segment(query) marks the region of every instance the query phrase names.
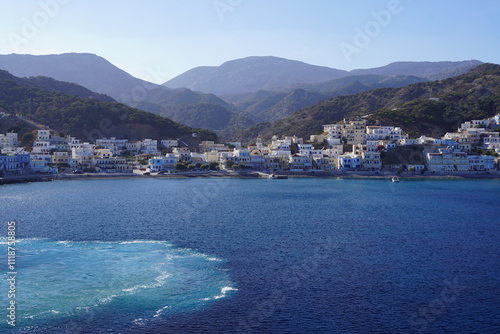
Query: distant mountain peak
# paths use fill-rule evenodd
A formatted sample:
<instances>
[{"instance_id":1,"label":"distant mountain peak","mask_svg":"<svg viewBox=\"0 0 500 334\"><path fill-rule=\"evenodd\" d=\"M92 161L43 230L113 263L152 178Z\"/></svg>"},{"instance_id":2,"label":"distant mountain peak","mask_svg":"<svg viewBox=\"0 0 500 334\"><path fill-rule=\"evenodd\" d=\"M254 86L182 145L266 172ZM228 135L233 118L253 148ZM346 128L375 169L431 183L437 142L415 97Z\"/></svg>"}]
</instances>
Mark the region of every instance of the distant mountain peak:
<instances>
[{"instance_id":1,"label":"distant mountain peak","mask_svg":"<svg viewBox=\"0 0 500 334\"><path fill-rule=\"evenodd\" d=\"M244 58L228 61L219 66L211 67L198 67L190 70L165 83L164 85L171 88L187 87L193 90L220 95L228 95L259 91L260 90L275 90L290 86L297 83L315 83L335 79L347 75L347 71L339 70L320 66L312 65L299 61L271 56L252 56Z\"/></svg>"},{"instance_id":2,"label":"distant mountain peak","mask_svg":"<svg viewBox=\"0 0 500 334\"><path fill-rule=\"evenodd\" d=\"M60 81L71 82L78 84L94 92L109 95L118 100L122 94L138 87L151 86L152 84L136 78L115 66L103 57L90 53L62 53L64 54L42 55L22 55L18 54L0 55L0 68L8 71L18 77L43 76L50 77Z\"/></svg>"},{"instance_id":3,"label":"distant mountain peak","mask_svg":"<svg viewBox=\"0 0 500 334\"><path fill-rule=\"evenodd\" d=\"M442 61L438 62L424 61L419 62L411 61L399 61L381 67L348 71L308 64L304 62L271 56L250 56L244 58L227 61L219 66L206 66L194 68L168 81L163 85L172 88L186 87L196 91L216 94L220 96L234 95L255 92L262 90L278 91L294 86L308 84L316 84L353 75L380 75L388 77L399 76L410 76L432 80L436 80L462 74L483 63L477 60L461 61Z\"/></svg>"}]
</instances>

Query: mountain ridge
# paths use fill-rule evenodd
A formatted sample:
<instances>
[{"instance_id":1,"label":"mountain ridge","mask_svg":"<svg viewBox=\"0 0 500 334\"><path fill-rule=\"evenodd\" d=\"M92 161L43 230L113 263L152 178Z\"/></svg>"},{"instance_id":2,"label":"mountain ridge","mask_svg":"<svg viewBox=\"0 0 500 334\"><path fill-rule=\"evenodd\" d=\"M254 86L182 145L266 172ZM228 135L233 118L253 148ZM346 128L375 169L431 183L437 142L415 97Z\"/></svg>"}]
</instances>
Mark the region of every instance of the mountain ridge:
<instances>
[{"instance_id":1,"label":"mountain ridge","mask_svg":"<svg viewBox=\"0 0 500 334\"><path fill-rule=\"evenodd\" d=\"M81 139L92 141L101 137L112 137L125 138L131 140L141 140L145 138L162 139L183 137L190 138L193 133L198 133L199 139L210 140L216 140L217 136L213 133L203 129L197 129L179 124L167 118L130 107L121 103L115 102L101 101L95 98L85 98L56 91L43 89L39 87L34 87L30 80L16 77L6 71L0 70L0 108L11 114L16 114L26 117L35 122L46 125L57 131L75 136Z\"/></svg>"},{"instance_id":2,"label":"mountain ridge","mask_svg":"<svg viewBox=\"0 0 500 334\"><path fill-rule=\"evenodd\" d=\"M473 119L481 119L500 114L500 65L492 64L483 64L460 76L437 81L417 83L399 88L380 88L352 95L346 95L333 98L303 109L287 117L274 122L259 123L240 133L232 135L231 140L251 141L258 135L267 140L274 135L294 135L306 137L322 130L322 125L338 122L347 117L364 117L374 124L383 124L400 126L406 131L410 131L422 135L441 136L448 131L454 131L462 122Z\"/></svg>"},{"instance_id":3,"label":"mountain ridge","mask_svg":"<svg viewBox=\"0 0 500 334\"><path fill-rule=\"evenodd\" d=\"M228 61L218 66L202 66L191 69L164 83L163 85L172 88L185 87L197 91L216 94L220 96L241 94L263 90L280 90L288 87L309 84L316 84L353 75L381 75L385 76L410 75L423 78L449 72L455 75L461 74L482 63L476 60L464 61L442 61L434 62L426 61L418 62L404 61L391 63L384 66L367 69L357 69L348 71L322 66L308 64L304 62L269 56L252 56Z\"/></svg>"}]
</instances>

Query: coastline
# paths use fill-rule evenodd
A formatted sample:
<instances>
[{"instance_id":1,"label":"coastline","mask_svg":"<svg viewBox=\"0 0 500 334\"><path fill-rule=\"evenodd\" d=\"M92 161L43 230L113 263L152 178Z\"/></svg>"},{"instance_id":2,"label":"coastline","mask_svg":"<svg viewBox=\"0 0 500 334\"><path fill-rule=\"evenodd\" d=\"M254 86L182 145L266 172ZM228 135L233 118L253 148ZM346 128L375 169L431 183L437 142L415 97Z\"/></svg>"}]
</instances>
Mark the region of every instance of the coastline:
<instances>
[{"instance_id":1,"label":"coastline","mask_svg":"<svg viewBox=\"0 0 500 334\"><path fill-rule=\"evenodd\" d=\"M0 178L0 185L9 184L38 182L84 180L123 179L141 178L148 179L162 178L171 179L206 178L265 178L269 175L268 172L254 171L243 172L229 171L211 171L209 172L185 172L157 175L159 174L148 175L144 175L137 173L97 173L75 174L39 175L15 176L4 177ZM318 177L354 179L369 179L390 180L393 176L397 176L402 180L430 180L434 179L463 180L500 179L500 171L468 173L446 173L425 174L413 173L375 172L289 172L277 172L278 175L285 175L291 178Z\"/></svg>"}]
</instances>

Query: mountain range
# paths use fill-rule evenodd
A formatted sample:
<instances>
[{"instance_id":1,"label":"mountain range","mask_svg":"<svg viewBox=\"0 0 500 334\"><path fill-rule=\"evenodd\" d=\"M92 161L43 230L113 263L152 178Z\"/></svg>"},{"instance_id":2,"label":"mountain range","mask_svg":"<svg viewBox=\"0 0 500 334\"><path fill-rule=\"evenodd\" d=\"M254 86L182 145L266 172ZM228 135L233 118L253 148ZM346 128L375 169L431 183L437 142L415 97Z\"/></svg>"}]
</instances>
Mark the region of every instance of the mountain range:
<instances>
[{"instance_id":1,"label":"mountain range","mask_svg":"<svg viewBox=\"0 0 500 334\"><path fill-rule=\"evenodd\" d=\"M90 98L111 103L117 101L132 107L166 117L190 127L203 128L216 132L223 139L232 139L235 134L262 122L276 122L314 104L336 97L355 94L385 87L396 88L415 83L446 78L464 73L479 65L480 61L444 62L400 62L377 68L347 71L312 65L297 61L274 57L251 57L229 61L219 66L194 68L159 86L134 77L110 63L104 58L91 54L70 53L58 55L37 56L27 55L0 55L0 69L6 70L19 77L29 77L30 85L35 85L38 79L43 89L56 91L61 81L74 83L72 92L67 82L63 92L83 98Z\"/></svg>"},{"instance_id":2,"label":"mountain range","mask_svg":"<svg viewBox=\"0 0 500 334\"><path fill-rule=\"evenodd\" d=\"M165 87L176 88L185 87L197 91L201 91L215 94L221 96L253 92L260 90L274 90L284 88L299 83L313 83L335 79L339 78L346 75L346 71L325 67L312 65L297 61L274 57L248 57L226 62L219 66L213 67L204 66L192 69L164 83Z\"/></svg>"},{"instance_id":3,"label":"mountain range","mask_svg":"<svg viewBox=\"0 0 500 334\"><path fill-rule=\"evenodd\" d=\"M147 138L161 139L176 138L182 138L191 139L193 133L197 133L200 140L216 140L216 134L203 129L196 129L182 125L164 117L140 110L131 107L115 101L108 96L90 92L85 88L72 83L60 82L47 77L19 78L14 76L8 72L0 70L0 109L11 115L16 115L25 118L27 122L45 125L58 132L68 135L72 135L86 141L93 141L98 138L105 137L115 137L136 140Z\"/></svg>"},{"instance_id":4,"label":"mountain range","mask_svg":"<svg viewBox=\"0 0 500 334\"><path fill-rule=\"evenodd\" d=\"M229 95L241 94L261 90L282 90L298 84L307 84L318 83L350 76L372 74L388 77L402 75L406 76L410 75L425 78L450 71L456 71L464 73L482 62L472 60L468 61L454 62L447 61L439 62L399 62L376 68L347 71L307 64L302 62L274 57L250 57L226 62L219 66L209 67L205 66L192 69L164 83L165 87L178 88L183 87L198 91L215 94L222 97Z\"/></svg>"},{"instance_id":5,"label":"mountain range","mask_svg":"<svg viewBox=\"0 0 500 334\"><path fill-rule=\"evenodd\" d=\"M264 139L269 139L274 135L294 135L307 138L310 134L321 133L323 124L330 124L340 121L344 118L361 117L367 120L369 124L400 126L414 136L425 135L439 137L450 131L456 131L462 122L473 119L483 119L500 114L500 65L492 64L483 64L464 74L443 80L417 83L399 88L381 88L355 94L336 97L305 108L285 118L273 122L260 123L234 135L234 140L249 141L254 140L258 135Z\"/></svg>"}]
</instances>

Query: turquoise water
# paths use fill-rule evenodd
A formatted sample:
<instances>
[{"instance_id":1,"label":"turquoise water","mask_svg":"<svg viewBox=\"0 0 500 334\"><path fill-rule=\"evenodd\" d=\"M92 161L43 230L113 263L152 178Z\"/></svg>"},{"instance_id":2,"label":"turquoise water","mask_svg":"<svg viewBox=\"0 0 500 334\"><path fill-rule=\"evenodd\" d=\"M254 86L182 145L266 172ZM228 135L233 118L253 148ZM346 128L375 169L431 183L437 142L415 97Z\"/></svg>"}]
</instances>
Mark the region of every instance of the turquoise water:
<instances>
[{"instance_id":1,"label":"turquoise water","mask_svg":"<svg viewBox=\"0 0 500 334\"><path fill-rule=\"evenodd\" d=\"M209 301L225 297L228 292L236 290L228 279L227 274L219 269L217 264L223 260L187 249L179 249L167 243L158 241L92 242L51 241L44 239L21 239L15 246L20 250L16 260L19 264L17 270L17 298L19 312L17 321L22 324L34 326L41 323L64 317L89 315L103 309L119 308L121 313L130 314L130 324L143 324L156 318L163 314L195 309ZM7 240L2 240L2 245L6 244Z\"/></svg>"},{"instance_id":2,"label":"turquoise water","mask_svg":"<svg viewBox=\"0 0 500 334\"><path fill-rule=\"evenodd\" d=\"M317 178L272 181L251 179L208 179L88 180L0 186L0 236L7 236L7 220L16 220L19 252L17 256L18 322L15 331L31 333L119 332L128 333L347 333L496 332L500 331L499 280L500 229L498 223L500 181L450 181L442 180L402 181L398 185L386 180L348 180ZM0 287L1 303L7 305L5 280ZM6 273L6 251L2 252L0 271Z\"/></svg>"}]
</instances>

